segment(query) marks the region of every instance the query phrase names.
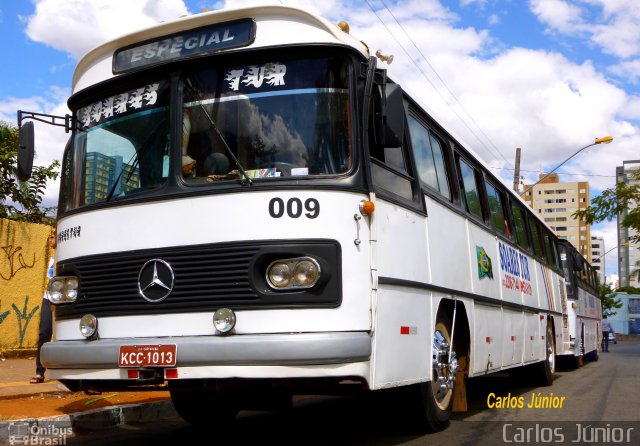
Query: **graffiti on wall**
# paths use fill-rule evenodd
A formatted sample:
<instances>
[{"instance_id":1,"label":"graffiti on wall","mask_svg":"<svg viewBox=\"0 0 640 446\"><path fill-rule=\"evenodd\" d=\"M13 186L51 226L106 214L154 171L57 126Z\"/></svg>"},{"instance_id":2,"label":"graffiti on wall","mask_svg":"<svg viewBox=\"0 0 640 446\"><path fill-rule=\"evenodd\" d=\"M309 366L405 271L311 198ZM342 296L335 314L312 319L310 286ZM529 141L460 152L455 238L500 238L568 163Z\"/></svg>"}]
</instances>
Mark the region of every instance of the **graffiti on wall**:
<instances>
[{"instance_id":1,"label":"graffiti on wall","mask_svg":"<svg viewBox=\"0 0 640 446\"><path fill-rule=\"evenodd\" d=\"M19 310L15 304L12 304L12 307L18 319L19 329L19 348L22 348L23 346L24 337L27 331L27 328L31 319L36 312L41 306L37 305L30 311L28 311L28 304L29 298L28 294L25 298L24 304L22 310Z\"/></svg>"},{"instance_id":2,"label":"graffiti on wall","mask_svg":"<svg viewBox=\"0 0 640 446\"><path fill-rule=\"evenodd\" d=\"M53 253L48 242L52 230L52 226L0 219L0 350L33 348L37 345L39 313L41 309L40 300L44 293L47 282L48 259Z\"/></svg>"},{"instance_id":3,"label":"graffiti on wall","mask_svg":"<svg viewBox=\"0 0 640 446\"><path fill-rule=\"evenodd\" d=\"M20 246L15 246L9 245L0 247L3 254L2 261L0 264L4 266L0 272L0 277L5 280L11 280L21 269L29 269L33 268L36 262L35 252L31 263L27 262L24 257L24 254L20 252L23 248Z\"/></svg>"},{"instance_id":4,"label":"graffiti on wall","mask_svg":"<svg viewBox=\"0 0 640 446\"><path fill-rule=\"evenodd\" d=\"M10 314L10 310L9 312L8 310L4 312L0 312L0 320L0 324L3 324L2 323L6 317ZM0 299L0 311L1 311L2 306L2 302Z\"/></svg>"}]
</instances>

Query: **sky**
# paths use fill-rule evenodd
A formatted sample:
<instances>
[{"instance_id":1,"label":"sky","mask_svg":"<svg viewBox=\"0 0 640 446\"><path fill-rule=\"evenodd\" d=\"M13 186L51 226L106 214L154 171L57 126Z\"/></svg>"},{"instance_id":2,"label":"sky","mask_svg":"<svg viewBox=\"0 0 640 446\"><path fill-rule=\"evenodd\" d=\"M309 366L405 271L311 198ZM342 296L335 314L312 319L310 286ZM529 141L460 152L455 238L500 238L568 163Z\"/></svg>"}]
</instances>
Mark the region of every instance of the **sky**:
<instances>
[{"instance_id":1,"label":"sky","mask_svg":"<svg viewBox=\"0 0 640 446\"><path fill-rule=\"evenodd\" d=\"M521 171L524 183L533 183L540 172L552 170L567 158L571 159L557 170L561 181L590 181L592 198L615 183L615 168L625 160L640 160L640 10L637 0L427 0L303 1L111 0L0 0L0 31L4 60L0 73L0 120L15 123L17 109L59 115L69 113L66 102L71 90L71 80L75 64L83 54L106 40L164 21L208 10L274 3L304 8L323 16L335 23L343 19L349 23L352 34L373 49L395 56L387 71L466 147L472 149L511 188L513 181L516 147L522 148ZM36 125L36 165L46 165L60 158L68 136L61 127ZM605 237L607 275L617 272L615 220L592 226L592 234ZM55 206L59 183L52 182L47 188L45 201ZM576 154L583 147L608 134L614 137L612 144L592 146Z\"/></svg>"}]
</instances>

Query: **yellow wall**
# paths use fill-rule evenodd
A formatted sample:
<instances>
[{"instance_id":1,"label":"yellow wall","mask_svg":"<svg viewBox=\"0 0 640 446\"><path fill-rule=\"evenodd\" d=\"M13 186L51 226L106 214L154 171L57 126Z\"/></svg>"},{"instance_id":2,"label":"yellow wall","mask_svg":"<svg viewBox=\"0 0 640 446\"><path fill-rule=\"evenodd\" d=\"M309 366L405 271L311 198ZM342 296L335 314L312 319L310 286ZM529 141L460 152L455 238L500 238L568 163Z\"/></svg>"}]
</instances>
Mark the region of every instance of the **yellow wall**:
<instances>
[{"instance_id":1,"label":"yellow wall","mask_svg":"<svg viewBox=\"0 0 640 446\"><path fill-rule=\"evenodd\" d=\"M53 253L53 249L49 247L48 238L53 228L46 225L11 221L6 219L0 219L0 350L35 348L37 344L41 304L48 280L47 276L48 260Z\"/></svg>"}]
</instances>

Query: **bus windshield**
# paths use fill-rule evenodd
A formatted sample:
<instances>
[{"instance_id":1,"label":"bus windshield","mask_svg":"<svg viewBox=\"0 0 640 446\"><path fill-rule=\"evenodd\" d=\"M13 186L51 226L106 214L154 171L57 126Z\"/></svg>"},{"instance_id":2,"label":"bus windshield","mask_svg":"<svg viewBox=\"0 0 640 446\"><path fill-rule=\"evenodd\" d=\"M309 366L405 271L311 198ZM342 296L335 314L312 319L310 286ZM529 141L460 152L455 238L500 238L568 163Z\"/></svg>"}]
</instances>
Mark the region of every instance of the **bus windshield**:
<instances>
[{"instance_id":1,"label":"bus windshield","mask_svg":"<svg viewBox=\"0 0 640 446\"><path fill-rule=\"evenodd\" d=\"M73 184L63 177L63 187L74 187L67 207L75 207L100 202L142 191L161 187L166 183L169 173L170 124L169 119L169 81L159 81L104 98L79 109L77 113L78 129L75 134L73 151L65 154L65 167L62 173L73 172Z\"/></svg>"},{"instance_id":2,"label":"bus windshield","mask_svg":"<svg viewBox=\"0 0 640 446\"><path fill-rule=\"evenodd\" d=\"M182 102L176 102L182 118L176 127L181 134L179 147L171 148L170 104L171 86L170 80L160 80L99 99L77 110L78 129L75 133L73 148L66 153L63 183L64 209L136 196L140 193L162 188L172 175L182 179L178 182L184 187L222 184L226 181L272 181L281 178L345 174L352 167L352 155L350 147L348 65L342 58L321 57L242 65L223 66L201 63L181 76ZM181 159L180 165L173 160Z\"/></svg>"},{"instance_id":3,"label":"bus windshield","mask_svg":"<svg viewBox=\"0 0 640 446\"><path fill-rule=\"evenodd\" d=\"M184 77L182 156L182 170L186 184L212 183L233 179L270 179L280 177L341 174L349 170L351 161L349 146L349 105L347 68L344 62L337 58L310 59L277 61L258 64L206 68L190 71Z\"/></svg>"}]
</instances>

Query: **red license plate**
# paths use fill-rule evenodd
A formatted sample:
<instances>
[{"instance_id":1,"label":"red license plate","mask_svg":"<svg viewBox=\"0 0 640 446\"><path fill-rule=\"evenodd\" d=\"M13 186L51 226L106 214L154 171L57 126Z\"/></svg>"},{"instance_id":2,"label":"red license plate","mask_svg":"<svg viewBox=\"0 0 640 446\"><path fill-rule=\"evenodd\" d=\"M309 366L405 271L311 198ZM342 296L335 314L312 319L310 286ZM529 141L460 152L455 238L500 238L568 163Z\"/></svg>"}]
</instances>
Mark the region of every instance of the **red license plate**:
<instances>
[{"instance_id":1,"label":"red license plate","mask_svg":"<svg viewBox=\"0 0 640 446\"><path fill-rule=\"evenodd\" d=\"M120 346L119 350L118 365L121 367L167 367L176 365L177 346L174 344L166 345L126 345Z\"/></svg>"}]
</instances>

